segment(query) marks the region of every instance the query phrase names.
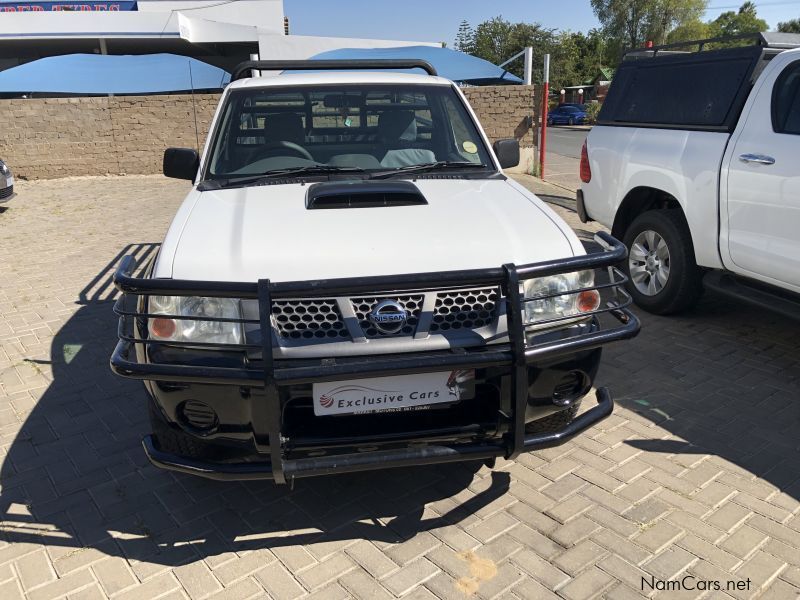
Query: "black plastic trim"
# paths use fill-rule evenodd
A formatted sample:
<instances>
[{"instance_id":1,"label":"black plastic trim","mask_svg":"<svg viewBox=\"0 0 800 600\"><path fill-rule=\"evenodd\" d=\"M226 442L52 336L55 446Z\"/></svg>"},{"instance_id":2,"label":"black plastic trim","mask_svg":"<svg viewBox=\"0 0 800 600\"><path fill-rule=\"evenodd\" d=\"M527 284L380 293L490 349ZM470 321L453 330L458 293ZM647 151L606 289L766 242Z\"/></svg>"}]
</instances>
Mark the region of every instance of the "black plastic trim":
<instances>
[{"instance_id":1,"label":"black plastic trim","mask_svg":"<svg viewBox=\"0 0 800 600\"><path fill-rule=\"evenodd\" d=\"M282 474L287 479L388 468L397 468L511 456L510 447L499 439L478 443L443 445L435 445L341 455L325 456L281 461ZM148 435L143 438L142 443L146 454L151 463L161 468L196 475L215 480L241 480L274 479L278 482L271 462L222 463L194 460L161 451L157 448L153 437ZM533 451L552 447L562 444L603 420L613 412L614 402L607 388L599 388L596 393L597 406L580 415L564 428L556 432L526 436L521 445L525 451Z\"/></svg>"}]
</instances>

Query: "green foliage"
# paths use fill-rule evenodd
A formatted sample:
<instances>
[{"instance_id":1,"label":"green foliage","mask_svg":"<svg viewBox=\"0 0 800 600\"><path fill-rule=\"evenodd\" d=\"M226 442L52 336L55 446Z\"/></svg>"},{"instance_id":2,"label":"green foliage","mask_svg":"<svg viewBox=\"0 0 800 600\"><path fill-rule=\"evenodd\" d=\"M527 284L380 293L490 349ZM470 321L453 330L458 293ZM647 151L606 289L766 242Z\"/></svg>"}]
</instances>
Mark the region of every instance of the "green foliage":
<instances>
[{"instance_id":1,"label":"green foliage","mask_svg":"<svg viewBox=\"0 0 800 600\"><path fill-rule=\"evenodd\" d=\"M597 102L592 102L586 105L587 120L589 124L593 124L597 122L597 117L601 108L601 104Z\"/></svg>"},{"instance_id":2,"label":"green foliage","mask_svg":"<svg viewBox=\"0 0 800 600\"><path fill-rule=\"evenodd\" d=\"M647 40L659 44L665 43L671 31L687 23L700 20L708 5L708 0L591 0L592 7L603 28L605 35L622 46L629 48L642 47Z\"/></svg>"},{"instance_id":3,"label":"green foliage","mask_svg":"<svg viewBox=\"0 0 800 600\"><path fill-rule=\"evenodd\" d=\"M459 26L458 32L455 40L454 49L458 51L470 54L474 52L475 44L475 33L469 24L466 20L462 20Z\"/></svg>"},{"instance_id":4,"label":"green foliage","mask_svg":"<svg viewBox=\"0 0 800 600\"><path fill-rule=\"evenodd\" d=\"M736 11L724 12L712 21L705 23L701 20L709 0L589 0L602 27L587 33L557 30L545 27L538 23L513 23L499 16L481 23L473 30L467 21L461 21L455 41L455 49L472 54L496 64L500 64L529 46L533 48L533 83L542 83L542 66L545 54L551 54L550 72L551 90L558 90L566 86L583 85L594 79L602 67L614 67L619 61L624 50L644 46L648 40L657 45L762 31L767 31L767 23L758 17L755 3L747 1ZM779 25L779 31L800 32L800 18ZM509 65L507 69L519 77L523 77L523 60L520 58ZM737 45L737 42L715 46Z\"/></svg>"},{"instance_id":5,"label":"green foliage","mask_svg":"<svg viewBox=\"0 0 800 600\"><path fill-rule=\"evenodd\" d=\"M599 67L611 65L616 60L606 58L606 43L601 32L594 29L587 34L567 31L559 32L536 23L512 23L499 16L477 25L472 39L474 44L470 53L496 64L500 64L529 46L533 48L533 83L541 83L543 79L542 67L545 54L551 54L550 73L551 89L557 89L566 86L579 84L594 77ZM523 77L523 60L520 58L508 66L509 71L518 76Z\"/></svg>"},{"instance_id":6,"label":"green foliage","mask_svg":"<svg viewBox=\"0 0 800 600\"><path fill-rule=\"evenodd\" d=\"M709 25L699 20L692 20L678 26L669 33L667 39L667 43L674 43L704 39L711 37L709 34Z\"/></svg>"},{"instance_id":7,"label":"green foliage","mask_svg":"<svg viewBox=\"0 0 800 600\"><path fill-rule=\"evenodd\" d=\"M756 6L753 2L747 1L739 8L738 12L732 11L728 11L724 12L708 24L709 33L709 37L722 37L733 36L748 33L755 33L765 31L769 28L767 24L763 19L758 18ZM726 43L719 43L714 45L715 48L729 47L738 45L747 44L747 40L742 41L734 41Z\"/></svg>"},{"instance_id":8,"label":"green foliage","mask_svg":"<svg viewBox=\"0 0 800 600\"><path fill-rule=\"evenodd\" d=\"M796 19L793 19L786 22L780 22L777 28L779 32L788 33L800 33L800 18Z\"/></svg>"}]
</instances>

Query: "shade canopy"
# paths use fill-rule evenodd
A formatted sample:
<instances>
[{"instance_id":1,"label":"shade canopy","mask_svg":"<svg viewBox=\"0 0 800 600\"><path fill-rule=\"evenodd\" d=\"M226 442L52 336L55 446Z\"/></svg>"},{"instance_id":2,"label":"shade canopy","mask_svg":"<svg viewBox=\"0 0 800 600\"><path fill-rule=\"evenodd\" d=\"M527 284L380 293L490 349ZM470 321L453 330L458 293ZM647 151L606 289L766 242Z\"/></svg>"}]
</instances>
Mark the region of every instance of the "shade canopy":
<instances>
[{"instance_id":1,"label":"shade canopy","mask_svg":"<svg viewBox=\"0 0 800 600\"><path fill-rule=\"evenodd\" d=\"M312 59L337 59L342 60L365 59L419 59L426 60L434 66L440 75L453 81L476 85L517 84L523 81L507 71L488 61L457 51L446 48L426 46L408 46L406 47L376 48L370 49L348 48L329 51L315 55Z\"/></svg>"},{"instance_id":2,"label":"shade canopy","mask_svg":"<svg viewBox=\"0 0 800 600\"><path fill-rule=\"evenodd\" d=\"M73 54L44 58L0 72L0 94L73 94L98 95L113 94L117 95L180 92L194 90L221 89L229 80L229 74L225 71L192 58L168 54L140 55L111 55Z\"/></svg>"}]
</instances>

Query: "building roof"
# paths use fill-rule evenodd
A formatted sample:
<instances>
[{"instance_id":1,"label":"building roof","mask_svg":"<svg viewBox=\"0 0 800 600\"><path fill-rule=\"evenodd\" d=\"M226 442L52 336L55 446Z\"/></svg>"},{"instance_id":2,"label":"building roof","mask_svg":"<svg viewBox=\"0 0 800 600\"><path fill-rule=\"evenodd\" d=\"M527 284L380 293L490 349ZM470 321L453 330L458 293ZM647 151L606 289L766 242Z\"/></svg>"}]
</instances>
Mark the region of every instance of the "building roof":
<instances>
[{"instance_id":1,"label":"building roof","mask_svg":"<svg viewBox=\"0 0 800 600\"><path fill-rule=\"evenodd\" d=\"M519 84L523 81L506 70L486 60L461 52L446 48L426 45L412 46L384 47L376 48L343 48L318 54L311 58L316 59L420 59L425 60L434 66L440 75L450 80L477 85L510 84Z\"/></svg>"},{"instance_id":2,"label":"building roof","mask_svg":"<svg viewBox=\"0 0 800 600\"><path fill-rule=\"evenodd\" d=\"M118 56L112 55L75 54L44 58L9 69L0 72L0 94L71 94L75 95L134 94L161 93L221 89L230 78L226 71L192 58L167 54Z\"/></svg>"}]
</instances>

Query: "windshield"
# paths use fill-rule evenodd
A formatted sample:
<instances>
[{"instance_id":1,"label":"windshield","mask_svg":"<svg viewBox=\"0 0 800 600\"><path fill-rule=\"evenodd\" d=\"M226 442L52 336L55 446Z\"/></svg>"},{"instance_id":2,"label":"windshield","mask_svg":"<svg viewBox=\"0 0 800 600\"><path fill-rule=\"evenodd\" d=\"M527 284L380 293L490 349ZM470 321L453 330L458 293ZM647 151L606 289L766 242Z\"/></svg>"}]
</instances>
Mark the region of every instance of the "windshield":
<instances>
[{"instance_id":1,"label":"windshield","mask_svg":"<svg viewBox=\"0 0 800 600\"><path fill-rule=\"evenodd\" d=\"M277 87L234 90L230 94L213 138L206 179L224 179L261 175L284 170L312 170L319 166L327 172L350 171L383 172L436 163L438 168L467 168L474 164L476 169L494 170L487 150L474 123L455 90L445 85L371 85L355 85Z\"/></svg>"}]
</instances>

